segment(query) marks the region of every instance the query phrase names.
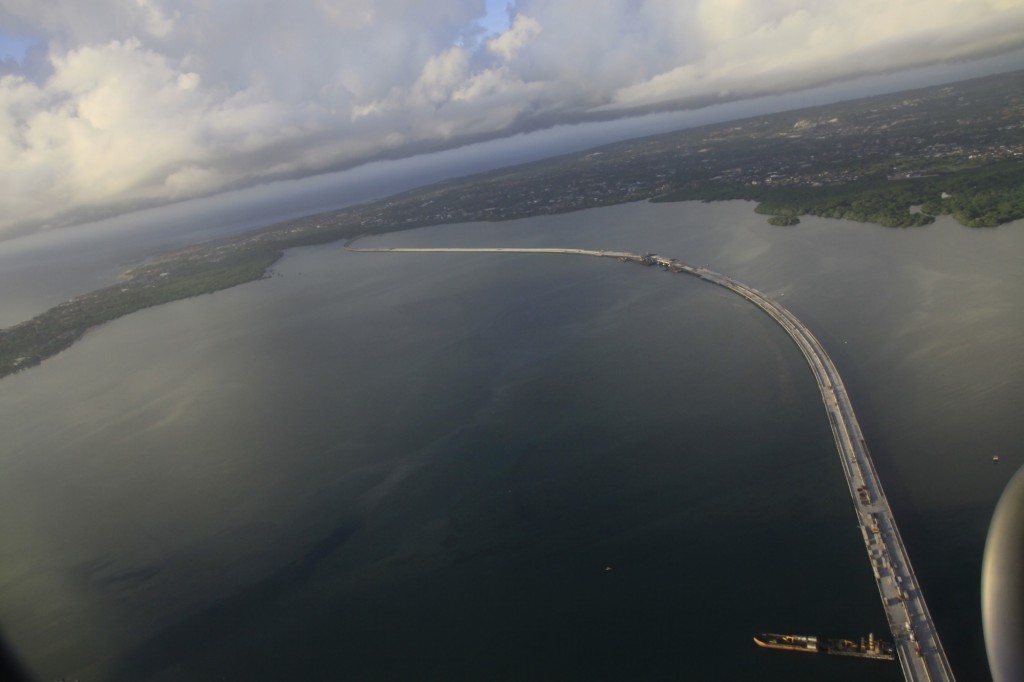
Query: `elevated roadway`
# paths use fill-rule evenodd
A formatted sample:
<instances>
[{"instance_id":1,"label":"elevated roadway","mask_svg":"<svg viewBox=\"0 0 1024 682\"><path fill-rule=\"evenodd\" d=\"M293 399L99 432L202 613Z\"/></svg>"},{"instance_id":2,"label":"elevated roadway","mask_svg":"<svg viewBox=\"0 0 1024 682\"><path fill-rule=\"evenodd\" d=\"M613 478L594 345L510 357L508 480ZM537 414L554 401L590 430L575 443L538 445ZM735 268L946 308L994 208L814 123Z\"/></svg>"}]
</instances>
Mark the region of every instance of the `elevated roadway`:
<instances>
[{"instance_id":1,"label":"elevated roadway","mask_svg":"<svg viewBox=\"0 0 1024 682\"><path fill-rule=\"evenodd\" d=\"M790 311L760 292L720 273L653 254L575 249L540 248L357 248L347 245L348 250L360 252L463 253L542 253L596 256L660 266L670 271L692 275L742 296L766 313L788 333L805 357L817 381L856 512L858 522L905 679L914 682L954 681L953 675L869 453L846 390L836 367L819 341Z\"/></svg>"},{"instance_id":2,"label":"elevated roadway","mask_svg":"<svg viewBox=\"0 0 1024 682\"><path fill-rule=\"evenodd\" d=\"M643 262L644 256L627 252L578 249L552 248L522 248L500 247L462 248L423 248L401 247L361 248L352 247L351 242L344 247L350 251L358 252L417 253L503 253L558 254L583 255L601 257L608 257Z\"/></svg>"}]
</instances>

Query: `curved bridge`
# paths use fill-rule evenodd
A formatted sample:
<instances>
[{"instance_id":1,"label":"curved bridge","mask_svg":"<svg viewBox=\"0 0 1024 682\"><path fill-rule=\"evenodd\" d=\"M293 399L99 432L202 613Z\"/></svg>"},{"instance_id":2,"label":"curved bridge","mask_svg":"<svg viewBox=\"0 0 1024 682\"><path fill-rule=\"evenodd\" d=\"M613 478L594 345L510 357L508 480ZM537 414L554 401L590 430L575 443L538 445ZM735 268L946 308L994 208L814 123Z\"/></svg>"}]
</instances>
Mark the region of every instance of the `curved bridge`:
<instances>
[{"instance_id":1,"label":"curved bridge","mask_svg":"<svg viewBox=\"0 0 1024 682\"><path fill-rule=\"evenodd\" d=\"M873 572L906 680L911 681L953 681L954 677L930 615L844 386L836 367L819 341L792 313L760 292L725 275L653 254L636 254L627 252L547 248L354 248L348 244L345 249L358 252L463 253L515 253L587 255L660 266L670 271L692 275L736 293L763 310L788 333L804 355L816 379L830 423Z\"/></svg>"}]
</instances>

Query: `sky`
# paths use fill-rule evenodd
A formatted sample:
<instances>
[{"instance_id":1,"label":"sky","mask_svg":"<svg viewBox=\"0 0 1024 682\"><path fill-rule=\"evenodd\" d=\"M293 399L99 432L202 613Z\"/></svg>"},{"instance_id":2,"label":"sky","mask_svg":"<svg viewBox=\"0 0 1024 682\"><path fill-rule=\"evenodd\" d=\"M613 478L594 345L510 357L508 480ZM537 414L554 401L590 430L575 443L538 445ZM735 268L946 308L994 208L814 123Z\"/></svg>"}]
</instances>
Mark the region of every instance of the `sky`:
<instances>
[{"instance_id":1,"label":"sky","mask_svg":"<svg viewBox=\"0 0 1024 682\"><path fill-rule=\"evenodd\" d=\"M878 75L1011 54L1024 48L1024 0L587 0L68 0L0 0L0 239L275 181L326 173L382 159L404 157L537 130L760 98Z\"/></svg>"}]
</instances>

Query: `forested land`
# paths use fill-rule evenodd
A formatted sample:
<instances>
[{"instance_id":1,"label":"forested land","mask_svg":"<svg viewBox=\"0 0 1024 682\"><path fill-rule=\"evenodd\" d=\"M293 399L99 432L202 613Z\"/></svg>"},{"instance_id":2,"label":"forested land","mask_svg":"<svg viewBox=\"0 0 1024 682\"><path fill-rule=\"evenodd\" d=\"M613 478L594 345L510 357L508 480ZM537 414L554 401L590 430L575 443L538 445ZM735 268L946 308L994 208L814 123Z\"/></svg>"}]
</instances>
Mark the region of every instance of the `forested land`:
<instances>
[{"instance_id":1,"label":"forested land","mask_svg":"<svg viewBox=\"0 0 1024 682\"><path fill-rule=\"evenodd\" d=\"M701 192L677 193L674 198L703 199L744 199L757 201L756 212L780 218L795 218L806 215L875 223L889 227L913 227L932 223L936 215L950 215L967 227L992 227L1024 217L1024 162L1008 161L988 166L933 176L893 180L884 178L864 179L841 185L822 187L720 188L712 198ZM769 219L772 224L785 225L793 222Z\"/></svg>"},{"instance_id":2,"label":"forested land","mask_svg":"<svg viewBox=\"0 0 1024 682\"><path fill-rule=\"evenodd\" d=\"M195 263L185 262L173 267L148 268L130 280L100 289L67 301L23 323L0 330L0 377L35 365L69 347L91 328L145 308L228 288L264 277L269 267L281 256L280 252L252 250L231 255L221 260Z\"/></svg>"}]
</instances>

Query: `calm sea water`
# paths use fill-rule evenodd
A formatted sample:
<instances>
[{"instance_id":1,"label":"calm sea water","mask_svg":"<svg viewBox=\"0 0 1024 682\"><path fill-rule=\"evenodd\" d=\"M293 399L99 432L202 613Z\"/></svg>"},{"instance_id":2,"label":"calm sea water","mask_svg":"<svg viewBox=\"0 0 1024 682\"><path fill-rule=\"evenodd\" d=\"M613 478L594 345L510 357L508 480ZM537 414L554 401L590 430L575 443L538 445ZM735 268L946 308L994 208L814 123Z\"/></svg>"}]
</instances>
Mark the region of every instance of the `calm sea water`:
<instances>
[{"instance_id":1,"label":"calm sea water","mask_svg":"<svg viewBox=\"0 0 1024 682\"><path fill-rule=\"evenodd\" d=\"M685 276L600 259L520 255L356 254L330 246L291 251L272 279L139 313L105 326L43 366L0 381L0 624L40 677L125 680L476 679L899 680L898 665L759 651L750 638L761 630L844 636L884 632L885 622L815 384L797 349L769 318L733 295ZM911 231L811 218L795 228L771 228L744 203L624 206L519 222L436 227L374 239L392 245L556 245L658 252L726 272L784 302L819 335L842 371L949 656L960 679L986 679L978 602L981 552L988 520L1002 486L1024 461L1024 428L1016 417L1024 400L1022 224L972 231L947 221Z\"/></svg>"}]
</instances>

